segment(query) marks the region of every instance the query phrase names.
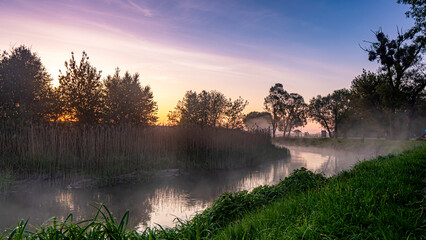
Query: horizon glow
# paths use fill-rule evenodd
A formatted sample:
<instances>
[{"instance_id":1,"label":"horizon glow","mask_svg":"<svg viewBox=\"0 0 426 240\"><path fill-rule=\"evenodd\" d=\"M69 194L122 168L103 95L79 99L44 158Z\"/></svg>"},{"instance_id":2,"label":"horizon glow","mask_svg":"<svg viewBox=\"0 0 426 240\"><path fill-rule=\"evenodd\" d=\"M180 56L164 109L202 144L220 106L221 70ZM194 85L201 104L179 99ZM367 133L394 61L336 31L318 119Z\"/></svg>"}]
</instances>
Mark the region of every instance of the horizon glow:
<instances>
[{"instance_id":1,"label":"horizon glow","mask_svg":"<svg viewBox=\"0 0 426 240\"><path fill-rule=\"evenodd\" d=\"M113 73L117 66L123 72L140 73L142 85L150 85L159 108L159 124L167 122L167 114L184 95L187 90L217 90L233 99L241 97L250 102L245 112L263 111L263 100L272 85L282 83L287 91L301 94L307 102L316 95L325 95L335 90L350 87L351 81L365 69L376 71L377 64L369 62L367 55L359 46L369 46L364 40L374 41L372 31L381 27L386 34L394 37L398 28L407 29L413 25L412 20L405 17L408 6L385 0L340 2L334 1L267 1L197 1L193 0L173 1L169 0L149 1L123 0L105 0L85 1L81 0L37 1L22 0L10 1L0 0L0 50L9 50L12 46L26 45L39 55L48 72L56 81L60 70L65 71L64 63L74 51L76 59L80 59L82 51L86 51L93 66L102 71L103 78ZM318 124L310 123L303 131L319 131Z\"/></svg>"}]
</instances>

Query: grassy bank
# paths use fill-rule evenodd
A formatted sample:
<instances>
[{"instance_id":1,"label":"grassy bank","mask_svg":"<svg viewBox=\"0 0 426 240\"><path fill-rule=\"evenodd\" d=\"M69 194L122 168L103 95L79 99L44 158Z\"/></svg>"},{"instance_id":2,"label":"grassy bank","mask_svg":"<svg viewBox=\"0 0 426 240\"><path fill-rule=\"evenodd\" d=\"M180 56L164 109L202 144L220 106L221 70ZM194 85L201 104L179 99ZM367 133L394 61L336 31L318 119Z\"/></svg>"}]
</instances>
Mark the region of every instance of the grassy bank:
<instances>
[{"instance_id":1,"label":"grassy bank","mask_svg":"<svg viewBox=\"0 0 426 240\"><path fill-rule=\"evenodd\" d=\"M65 222L51 220L43 226L32 230L22 221L15 229L4 234L2 239L64 239L342 239L425 239L425 223L423 190L425 186L426 168L426 146L424 145L397 156L391 155L360 163L351 170L328 179L319 174L315 174L304 169L298 170L276 185L259 187L250 192L225 193L202 213L187 221L183 221L173 229L149 228L141 233L130 230L126 223L128 212L119 220L114 220L105 207L101 207L96 217L85 222L75 223L70 216Z\"/></svg>"},{"instance_id":2,"label":"grassy bank","mask_svg":"<svg viewBox=\"0 0 426 240\"><path fill-rule=\"evenodd\" d=\"M347 151L361 151L372 152L376 153L380 155L392 153L396 154L406 149L411 148L422 145L422 141L391 140L386 139L370 138L316 138L294 137L280 137L273 139L273 143L278 145L289 146L302 146L313 147L330 148Z\"/></svg>"},{"instance_id":3,"label":"grassy bank","mask_svg":"<svg viewBox=\"0 0 426 240\"><path fill-rule=\"evenodd\" d=\"M145 127L130 125L106 125L82 126L71 123L37 124L20 125L0 124L0 166L1 172L0 181L8 176L24 178L32 177L45 178L68 178L74 176L91 176L105 179L136 172L145 172L163 168L205 168L210 169L243 167L257 164L269 158L286 155L285 151L277 149L271 144L270 136L261 132L247 132L239 130L212 128Z\"/></svg>"},{"instance_id":4,"label":"grassy bank","mask_svg":"<svg viewBox=\"0 0 426 240\"><path fill-rule=\"evenodd\" d=\"M396 156L380 157L374 160L358 164L351 170L329 179L327 184L320 188L311 190L306 194L294 195L287 199L282 199L257 212L252 212L239 221L232 223L214 237L218 239L333 239L425 239L426 235L423 189L426 185L424 181L426 174L426 146L415 149Z\"/></svg>"}]
</instances>

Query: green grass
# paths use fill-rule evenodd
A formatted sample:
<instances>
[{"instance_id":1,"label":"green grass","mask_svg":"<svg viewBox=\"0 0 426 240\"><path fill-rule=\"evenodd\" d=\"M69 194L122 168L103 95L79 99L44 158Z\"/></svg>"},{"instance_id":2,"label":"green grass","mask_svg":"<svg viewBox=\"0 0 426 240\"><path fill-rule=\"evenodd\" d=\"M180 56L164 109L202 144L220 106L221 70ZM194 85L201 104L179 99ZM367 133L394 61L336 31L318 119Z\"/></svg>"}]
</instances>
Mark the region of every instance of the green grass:
<instances>
[{"instance_id":1,"label":"green grass","mask_svg":"<svg viewBox=\"0 0 426 240\"><path fill-rule=\"evenodd\" d=\"M105 206L100 206L94 218L83 222L75 223L70 215L64 222L52 219L44 225L31 230L25 221L19 222L16 228L5 232L1 239L425 239L426 225L424 210L424 192L426 172L426 144L396 156L391 155L360 163L350 170L328 179L319 174L315 174L305 169L298 170L275 186L261 186L250 192L224 193L210 207L190 220L181 222L175 228L164 229L160 226L153 228L147 228L143 233L137 233L128 226L128 211L119 220L115 219Z\"/></svg>"},{"instance_id":2,"label":"green grass","mask_svg":"<svg viewBox=\"0 0 426 240\"><path fill-rule=\"evenodd\" d=\"M399 156L380 157L371 161L360 163L351 170L331 178L323 188L309 191L305 194L295 195L287 199L282 199L259 211L253 212L245 216L241 220L234 222L218 233L214 238L219 239L426 239L426 221L424 211L423 189L425 185L426 169L426 146L409 151Z\"/></svg>"},{"instance_id":3,"label":"green grass","mask_svg":"<svg viewBox=\"0 0 426 240\"><path fill-rule=\"evenodd\" d=\"M311 147L332 148L340 150L349 151L363 151L374 152L383 155L391 153L395 154L401 152L406 149L411 148L423 145L422 141L416 141L379 139L377 138L318 138L293 137L279 137L272 140L275 145L288 146L304 146Z\"/></svg>"}]
</instances>

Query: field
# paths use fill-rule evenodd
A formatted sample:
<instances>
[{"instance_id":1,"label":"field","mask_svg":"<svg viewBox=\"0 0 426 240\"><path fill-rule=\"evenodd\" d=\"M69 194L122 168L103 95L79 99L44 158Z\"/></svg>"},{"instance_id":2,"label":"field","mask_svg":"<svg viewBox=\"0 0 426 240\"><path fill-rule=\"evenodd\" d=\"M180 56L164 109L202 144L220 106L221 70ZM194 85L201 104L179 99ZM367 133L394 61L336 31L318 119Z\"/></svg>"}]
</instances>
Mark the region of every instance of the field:
<instances>
[{"instance_id":1,"label":"field","mask_svg":"<svg viewBox=\"0 0 426 240\"><path fill-rule=\"evenodd\" d=\"M261 186L250 192L225 193L203 212L188 221L180 220L180 224L171 229L163 229L160 225L156 228L148 228L142 233L131 230L127 223L128 211L121 218L115 219L105 206L98 206L98 214L92 219L79 223L73 222L71 215L64 223L51 218L44 226L33 229L26 225L26 221L21 221L16 228L3 234L3 239L206 239L425 239L425 217L423 207L426 170L426 145L422 144L398 155L389 155L360 163L350 170L328 179L319 174L315 174L305 169L299 169L275 186Z\"/></svg>"}]
</instances>

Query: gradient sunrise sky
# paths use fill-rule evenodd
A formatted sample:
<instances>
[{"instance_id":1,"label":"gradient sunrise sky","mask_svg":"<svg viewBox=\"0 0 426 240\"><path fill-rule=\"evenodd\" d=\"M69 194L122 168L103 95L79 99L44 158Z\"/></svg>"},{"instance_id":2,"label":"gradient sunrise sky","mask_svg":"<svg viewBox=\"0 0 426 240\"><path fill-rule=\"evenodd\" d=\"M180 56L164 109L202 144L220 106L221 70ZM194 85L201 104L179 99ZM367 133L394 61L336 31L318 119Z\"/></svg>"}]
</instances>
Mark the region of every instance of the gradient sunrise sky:
<instances>
[{"instance_id":1,"label":"gradient sunrise sky","mask_svg":"<svg viewBox=\"0 0 426 240\"><path fill-rule=\"evenodd\" d=\"M281 82L287 91L301 94L307 101L318 94L325 95L339 88L349 88L351 82L363 69L376 70L377 64L368 62L367 55L359 46L369 46L364 40L374 41L373 31L382 28L385 33L395 37L398 28L409 29L414 23L404 15L409 6L399 4L392 0L328 0L275 1L269 0L258 1L250 0L155 0L149 1L127 0L97 0L93 1L75 0L0 0L0 50L9 50L24 43L38 53L51 76L56 79L60 69L65 70L64 61L69 59L73 50L79 60L82 50L87 52L93 65L103 72L104 77L118 67L123 71L138 72L142 75L142 84L151 86L155 99L158 103L160 122L166 122L167 114L183 96L187 90L217 90L234 99L240 96L250 102L246 112L263 110L263 100L274 83Z\"/></svg>"}]
</instances>

